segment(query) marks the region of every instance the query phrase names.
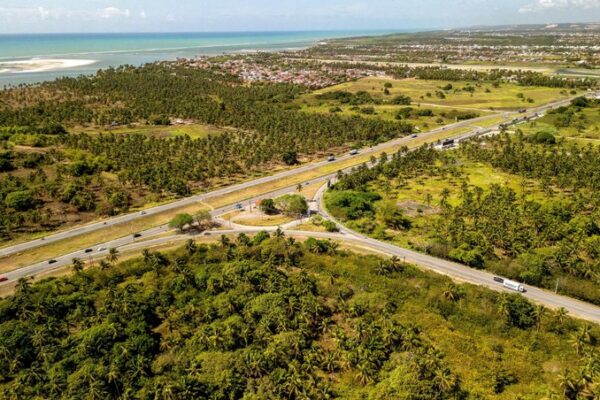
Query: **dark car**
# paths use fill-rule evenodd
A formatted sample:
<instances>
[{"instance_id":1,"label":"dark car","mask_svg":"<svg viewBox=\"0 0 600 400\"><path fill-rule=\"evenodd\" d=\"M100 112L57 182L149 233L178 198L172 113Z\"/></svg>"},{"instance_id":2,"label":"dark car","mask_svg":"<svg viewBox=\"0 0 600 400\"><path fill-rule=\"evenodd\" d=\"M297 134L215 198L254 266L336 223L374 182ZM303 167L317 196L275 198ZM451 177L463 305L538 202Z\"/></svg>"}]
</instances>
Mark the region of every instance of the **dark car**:
<instances>
[{"instance_id":1,"label":"dark car","mask_svg":"<svg viewBox=\"0 0 600 400\"><path fill-rule=\"evenodd\" d=\"M53 259L52 259L48 261L48 264L53 264L57 262L57 260Z\"/></svg>"},{"instance_id":2,"label":"dark car","mask_svg":"<svg viewBox=\"0 0 600 400\"><path fill-rule=\"evenodd\" d=\"M85 253L89 253L93 252L93 249L89 248L87 249L85 249Z\"/></svg>"},{"instance_id":3,"label":"dark car","mask_svg":"<svg viewBox=\"0 0 600 400\"><path fill-rule=\"evenodd\" d=\"M138 238L142 236L142 234L140 233L137 233L133 234L133 236L134 238Z\"/></svg>"},{"instance_id":4,"label":"dark car","mask_svg":"<svg viewBox=\"0 0 600 400\"><path fill-rule=\"evenodd\" d=\"M8 278L4 276L0 276L0 282L3 282L8 281Z\"/></svg>"}]
</instances>

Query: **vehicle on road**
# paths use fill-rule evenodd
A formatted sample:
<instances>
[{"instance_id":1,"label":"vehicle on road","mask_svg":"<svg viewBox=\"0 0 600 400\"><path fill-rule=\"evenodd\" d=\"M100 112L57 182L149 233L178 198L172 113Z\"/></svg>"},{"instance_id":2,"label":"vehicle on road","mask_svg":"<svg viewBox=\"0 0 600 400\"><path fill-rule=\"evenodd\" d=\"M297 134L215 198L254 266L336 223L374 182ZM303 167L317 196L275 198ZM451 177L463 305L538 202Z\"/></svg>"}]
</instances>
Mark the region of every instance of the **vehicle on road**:
<instances>
[{"instance_id":1,"label":"vehicle on road","mask_svg":"<svg viewBox=\"0 0 600 400\"><path fill-rule=\"evenodd\" d=\"M331 155L327 158L328 163L329 162L335 161L335 156Z\"/></svg>"},{"instance_id":2,"label":"vehicle on road","mask_svg":"<svg viewBox=\"0 0 600 400\"><path fill-rule=\"evenodd\" d=\"M235 209L239 210L243 209L243 207L241 203L237 203L235 206Z\"/></svg>"},{"instance_id":3,"label":"vehicle on road","mask_svg":"<svg viewBox=\"0 0 600 400\"><path fill-rule=\"evenodd\" d=\"M518 112L521 113L525 113L527 110L523 108L524 109L519 109Z\"/></svg>"},{"instance_id":4,"label":"vehicle on road","mask_svg":"<svg viewBox=\"0 0 600 400\"><path fill-rule=\"evenodd\" d=\"M57 260L53 259L52 259L48 261L48 264L53 264L57 262Z\"/></svg>"},{"instance_id":5,"label":"vehicle on road","mask_svg":"<svg viewBox=\"0 0 600 400\"><path fill-rule=\"evenodd\" d=\"M105 247L100 247L96 250L99 252L102 252L107 250L107 248Z\"/></svg>"},{"instance_id":6,"label":"vehicle on road","mask_svg":"<svg viewBox=\"0 0 600 400\"><path fill-rule=\"evenodd\" d=\"M352 149L354 150L351 150L349 154L352 155L350 156L356 155L358 154L358 150L356 149Z\"/></svg>"},{"instance_id":7,"label":"vehicle on road","mask_svg":"<svg viewBox=\"0 0 600 400\"><path fill-rule=\"evenodd\" d=\"M525 291L525 287L521 284L518 282L504 279L502 283L504 287L522 293L526 292Z\"/></svg>"},{"instance_id":8,"label":"vehicle on road","mask_svg":"<svg viewBox=\"0 0 600 400\"><path fill-rule=\"evenodd\" d=\"M86 253L90 253L93 252L93 249L89 248L87 250L86 248L84 252Z\"/></svg>"},{"instance_id":9,"label":"vehicle on road","mask_svg":"<svg viewBox=\"0 0 600 400\"><path fill-rule=\"evenodd\" d=\"M414 134L413 135L412 133L411 138L417 138L418 136L416 133Z\"/></svg>"},{"instance_id":10,"label":"vehicle on road","mask_svg":"<svg viewBox=\"0 0 600 400\"><path fill-rule=\"evenodd\" d=\"M500 277L495 276L493 279L495 282L502 283L504 282L504 279Z\"/></svg>"},{"instance_id":11,"label":"vehicle on road","mask_svg":"<svg viewBox=\"0 0 600 400\"><path fill-rule=\"evenodd\" d=\"M134 235L133 233L133 238L138 238L142 236L142 234L140 233L135 233Z\"/></svg>"},{"instance_id":12,"label":"vehicle on road","mask_svg":"<svg viewBox=\"0 0 600 400\"><path fill-rule=\"evenodd\" d=\"M141 211L140 213L141 215L145 215L148 213L145 211Z\"/></svg>"},{"instance_id":13,"label":"vehicle on road","mask_svg":"<svg viewBox=\"0 0 600 400\"><path fill-rule=\"evenodd\" d=\"M8 278L4 276L0 276L0 282L3 282L8 281Z\"/></svg>"}]
</instances>

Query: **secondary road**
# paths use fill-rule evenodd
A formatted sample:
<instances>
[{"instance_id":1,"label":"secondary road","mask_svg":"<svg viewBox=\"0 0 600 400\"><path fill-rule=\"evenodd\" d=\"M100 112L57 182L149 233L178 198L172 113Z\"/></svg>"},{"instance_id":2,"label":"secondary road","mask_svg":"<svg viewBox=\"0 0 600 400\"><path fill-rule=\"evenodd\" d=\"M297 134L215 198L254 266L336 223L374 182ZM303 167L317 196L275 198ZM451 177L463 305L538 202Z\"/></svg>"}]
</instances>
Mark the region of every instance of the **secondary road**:
<instances>
[{"instance_id":1,"label":"secondary road","mask_svg":"<svg viewBox=\"0 0 600 400\"><path fill-rule=\"evenodd\" d=\"M187 206L216 197L250 188L255 186L280 180L320 168L331 163L327 161L321 161L275 174L234 185L206 193L192 196L137 212L123 215L63 231L38 239L6 247L0 249L0 257L4 257L56 242L128 222L138 219ZM488 119L497 118L498 113L473 119L459 122L419 134L420 139L436 135L442 132L469 126ZM409 135L368 148L362 149L360 154L374 154L399 145L409 144L412 139ZM568 104L572 98L551 103L529 110L530 113L539 113ZM519 114L506 112L501 115L506 118L507 123ZM345 161L353 156L345 155L338 158L336 162ZM476 130L462 136L462 138L482 133Z\"/></svg>"}]
</instances>

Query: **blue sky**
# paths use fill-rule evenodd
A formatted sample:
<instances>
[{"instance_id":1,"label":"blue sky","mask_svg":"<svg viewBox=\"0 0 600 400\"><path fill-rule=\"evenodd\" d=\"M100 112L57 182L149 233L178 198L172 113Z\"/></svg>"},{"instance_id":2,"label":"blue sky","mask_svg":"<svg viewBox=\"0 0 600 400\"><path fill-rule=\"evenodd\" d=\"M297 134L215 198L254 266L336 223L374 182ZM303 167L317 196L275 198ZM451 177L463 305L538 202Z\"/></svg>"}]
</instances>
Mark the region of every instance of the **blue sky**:
<instances>
[{"instance_id":1,"label":"blue sky","mask_svg":"<svg viewBox=\"0 0 600 400\"><path fill-rule=\"evenodd\" d=\"M346 30L424 28L448 28L465 26L523 23L576 22L600 22L600 0L217 0L31 0L0 0L0 33L55 32L98 32L235 31L306 30Z\"/></svg>"}]
</instances>

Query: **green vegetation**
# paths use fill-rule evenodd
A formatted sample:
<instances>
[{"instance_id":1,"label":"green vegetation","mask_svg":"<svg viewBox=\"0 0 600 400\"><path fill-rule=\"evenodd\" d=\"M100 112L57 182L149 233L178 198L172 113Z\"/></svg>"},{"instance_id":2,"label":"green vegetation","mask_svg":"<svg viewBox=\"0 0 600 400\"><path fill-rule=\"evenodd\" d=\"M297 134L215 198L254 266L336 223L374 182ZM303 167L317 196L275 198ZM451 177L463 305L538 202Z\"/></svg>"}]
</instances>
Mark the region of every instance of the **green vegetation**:
<instances>
[{"instance_id":1,"label":"green vegetation","mask_svg":"<svg viewBox=\"0 0 600 400\"><path fill-rule=\"evenodd\" d=\"M600 103L596 100L589 100L585 98L577 98L569 107L561 107L555 110L552 110L542 117L528 123L520 125L518 129L526 135L536 135L540 134L548 136L548 134L573 140L595 144L600 138Z\"/></svg>"},{"instance_id":2,"label":"green vegetation","mask_svg":"<svg viewBox=\"0 0 600 400\"><path fill-rule=\"evenodd\" d=\"M502 275L530 284L555 289L558 280L560 292L600 305L600 271L598 263L600 244L600 222L598 190L600 183L598 176L600 154L597 148L553 144L546 137L540 145L526 137L505 135L473 142L454 152L439 152L427 147L395 157L388 163L369 170L363 167L342 178L326 196L326 204L332 214L353 228L382 240L388 240L477 268L485 268Z\"/></svg>"},{"instance_id":3,"label":"green vegetation","mask_svg":"<svg viewBox=\"0 0 600 400\"><path fill-rule=\"evenodd\" d=\"M290 216L296 216L306 215L308 211L308 205L306 200L303 196L295 194L287 194L275 199L275 205L277 209L284 214Z\"/></svg>"},{"instance_id":4,"label":"green vegetation","mask_svg":"<svg viewBox=\"0 0 600 400\"><path fill-rule=\"evenodd\" d=\"M143 257L115 265L118 255L98 268L79 269L70 277L47 279L33 285L22 279L14 295L0 302L0 398L108 398L315 399L339 398L352 399L574 398L598 392L597 340L600 330L564 316L564 311L552 312L517 295L500 294L468 285L455 285L444 277L424 272L395 260L338 251L334 242L309 239L303 245L277 232L272 239L264 231L252 238L242 234L235 239L223 237L219 245L204 246L190 241L182 248L170 254L145 251Z\"/></svg>"},{"instance_id":5,"label":"green vegetation","mask_svg":"<svg viewBox=\"0 0 600 400\"><path fill-rule=\"evenodd\" d=\"M102 71L92 77L59 80L32 87L21 87L3 91L0 102L0 242L39 232L48 232L67 225L125 212L129 209L205 190L228 179L239 179L263 173L279 163L289 165L297 163L299 154L307 156L353 144L376 143L402 136L412 131L412 125L369 118L308 114L297 110L293 103L294 99L309 89L297 85L257 83L249 86L227 73L190 68L181 65L157 63L138 68L124 67ZM180 126L169 125L173 119L193 123ZM220 130L217 135L204 132L208 126Z\"/></svg>"}]
</instances>

